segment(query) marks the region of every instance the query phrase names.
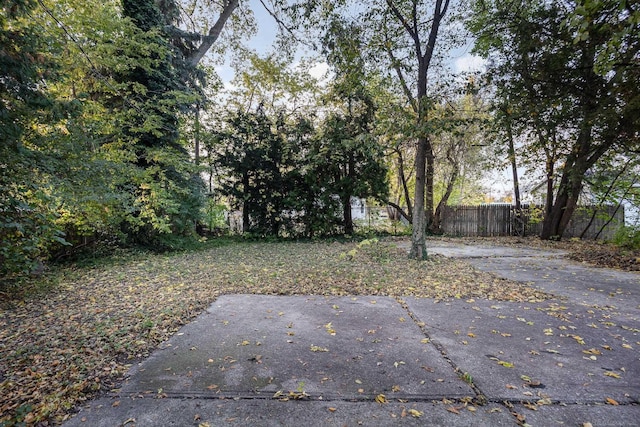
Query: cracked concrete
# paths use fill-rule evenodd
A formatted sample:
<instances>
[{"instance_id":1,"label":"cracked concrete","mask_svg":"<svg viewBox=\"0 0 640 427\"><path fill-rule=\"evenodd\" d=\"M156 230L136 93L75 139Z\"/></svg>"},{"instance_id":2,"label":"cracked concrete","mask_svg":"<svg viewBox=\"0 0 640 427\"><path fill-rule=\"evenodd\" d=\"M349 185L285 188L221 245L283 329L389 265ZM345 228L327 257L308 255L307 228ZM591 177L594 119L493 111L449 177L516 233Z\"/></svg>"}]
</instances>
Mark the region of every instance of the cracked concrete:
<instances>
[{"instance_id":1,"label":"cracked concrete","mask_svg":"<svg viewBox=\"0 0 640 427\"><path fill-rule=\"evenodd\" d=\"M540 303L516 303L480 300L438 301L418 298L233 295L220 297L208 310L157 349L148 359L133 367L121 388L86 405L66 426L144 426L241 425L262 426L441 425L462 426L475 425L506 426L528 424L533 426L570 425L637 425L640 417L640 278L638 274L591 268L565 260L559 252L449 243L429 248L430 253L467 258L475 267L515 280L527 282L559 297Z\"/></svg>"}]
</instances>

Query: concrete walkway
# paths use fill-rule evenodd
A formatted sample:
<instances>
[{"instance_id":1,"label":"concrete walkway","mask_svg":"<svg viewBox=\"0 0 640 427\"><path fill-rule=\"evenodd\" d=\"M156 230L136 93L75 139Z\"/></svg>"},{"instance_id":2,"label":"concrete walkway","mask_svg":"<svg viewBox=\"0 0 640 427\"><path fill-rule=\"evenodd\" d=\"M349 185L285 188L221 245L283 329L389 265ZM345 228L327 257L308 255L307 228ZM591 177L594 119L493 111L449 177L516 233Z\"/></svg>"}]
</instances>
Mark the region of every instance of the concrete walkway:
<instances>
[{"instance_id":1,"label":"concrete walkway","mask_svg":"<svg viewBox=\"0 0 640 427\"><path fill-rule=\"evenodd\" d=\"M420 426L555 426L559 425L630 426L640 425L640 274L586 267L563 259L562 253L527 249L442 243L428 249L432 253L465 258L479 269L536 286L559 297L543 303L514 303L473 300L443 301L413 298L231 295L219 298L210 308L133 369L120 390L89 403L65 426L359 426L415 425Z\"/></svg>"}]
</instances>

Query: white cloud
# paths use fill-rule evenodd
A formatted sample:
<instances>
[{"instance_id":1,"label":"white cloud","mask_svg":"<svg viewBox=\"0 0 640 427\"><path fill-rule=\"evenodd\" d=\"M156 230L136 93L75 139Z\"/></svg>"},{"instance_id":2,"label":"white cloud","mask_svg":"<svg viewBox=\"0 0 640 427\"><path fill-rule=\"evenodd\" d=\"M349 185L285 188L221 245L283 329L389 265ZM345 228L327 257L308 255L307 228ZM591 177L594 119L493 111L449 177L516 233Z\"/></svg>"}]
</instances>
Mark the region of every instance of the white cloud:
<instances>
[{"instance_id":1,"label":"white cloud","mask_svg":"<svg viewBox=\"0 0 640 427\"><path fill-rule=\"evenodd\" d=\"M472 55L467 53L461 57L455 60L454 64L454 68L456 73L467 72L471 72L482 71L485 67L486 62L484 58Z\"/></svg>"},{"instance_id":2,"label":"white cloud","mask_svg":"<svg viewBox=\"0 0 640 427\"><path fill-rule=\"evenodd\" d=\"M308 73L313 77L321 81L326 77L326 74L329 69L329 65L325 62L318 62L313 65L313 66L309 68Z\"/></svg>"}]
</instances>

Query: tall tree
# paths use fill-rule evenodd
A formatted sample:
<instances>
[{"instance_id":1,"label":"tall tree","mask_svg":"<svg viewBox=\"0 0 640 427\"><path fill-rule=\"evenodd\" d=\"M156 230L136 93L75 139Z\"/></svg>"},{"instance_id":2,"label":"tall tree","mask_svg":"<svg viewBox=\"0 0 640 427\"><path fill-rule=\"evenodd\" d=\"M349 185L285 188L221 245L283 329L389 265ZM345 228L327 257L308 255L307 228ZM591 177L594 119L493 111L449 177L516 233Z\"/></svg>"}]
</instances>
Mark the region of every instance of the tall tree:
<instances>
[{"instance_id":1,"label":"tall tree","mask_svg":"<svg viewBox=\"0 0 640 427\"><path fill-rule=\"evenodd\" d=\"M107 105L113 113L117 122L117 137L126 143L126 149L133 158L133 164L136 168L129 184L134 199L131 214L127 217L129 225L127 232L133 235L141 243L157 245L170 234L187 235L194 233L201 201L202 182L196 174L188 152L180 141L179 116L194 106L199 98L194 71L184 60L179 49L170 43L171 38L165 29L174 15L162 13L154 0L137 1L122 0L123 15L134 25L129 36L117 38L114 47L118 63L102 71L113 79L113 84L103 86L108 95Z\"/></svg>"},{"instance_id":2,"label":"tall tree","mask_svg":"<svg viewBox=\"0 0 640 427\"><path fill-rule=\"evenodd\" d=\"M410 257L416 259L426 259L427 251L425 242L426 230L433 217L433 182L434 160L433 149L428 131L431 102L428 95L428 75L435 50L440 27L449 7L449 0L437 0L430 6L419 0L399 1L387 0L388 11L386 15L396 25L383 24L384 47L409 102L416 115L416 125L418 130L415 160L415 186L412 241ZM407 42L413 52L413 67L415 86L411 91L400 54ZM404 33L404 40L397 40L398 30Z\"/></svg>"},{"instance_id":3,"label":"tall tree","mask_svg":"<svg viewBox=\"0 0 640 427\"><path fill-rule=\"evenodd\" d=\"M610 150L617 148L624 151L637 147L640 127L638 93L638 40L640 32L636 9L627 2L610 1L596 2L585 0L576 2L514 1L506 2L481 1L476 3L470 27L478 39L477 51L491 59L489 72L497 88L497 95L503 99L519 99L518 108L514 109L513 120L520 124L523 134L531 137L528 152L542 150L546 155L547 193L546 209L541 239L561 238L577 205L585 174ZM602 57L619 35L622 39L618 55L606 57L604 69ZM590 19L576 20L574 16L586 16ZM558 180L555 171L560 168ZM626 31L631 27L637 31Z\"/></svg>"}]
</instances>

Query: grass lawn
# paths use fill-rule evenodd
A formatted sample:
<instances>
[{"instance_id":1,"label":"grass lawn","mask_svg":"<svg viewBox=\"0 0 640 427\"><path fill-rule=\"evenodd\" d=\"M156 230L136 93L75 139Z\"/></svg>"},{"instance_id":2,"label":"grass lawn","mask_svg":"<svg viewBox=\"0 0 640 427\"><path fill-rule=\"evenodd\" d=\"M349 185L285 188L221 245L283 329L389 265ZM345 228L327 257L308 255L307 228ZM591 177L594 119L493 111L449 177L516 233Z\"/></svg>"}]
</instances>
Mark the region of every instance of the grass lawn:
<instances>
[{"instance_id":1,"label":"grass lawn","mask_svg":"<svg viewBox=\"0 0 640 427\"><path fill-rule=\"evenodd\" d=\"M68 417L76 405L102 391L113 389L131 364L149 354L159 344L200 313L221 294L242 293L285 295L382 295L438 298L476 298L516 301L538 301L550 297L524 285L497 278L490 274L478 271L462 261L435 256L424 262L411 261L393 242L364 241L359 244L329 241L298 243L293 242L263 243L230 240L220 241L203 250L174 254L136 254L111 260L103 266L76 268L68 267L56 269L37 279L51 285L22 300L3 300L0 309L0 424L11 426L17 421L59 423Z\"/></svg>"}]
</instances>

